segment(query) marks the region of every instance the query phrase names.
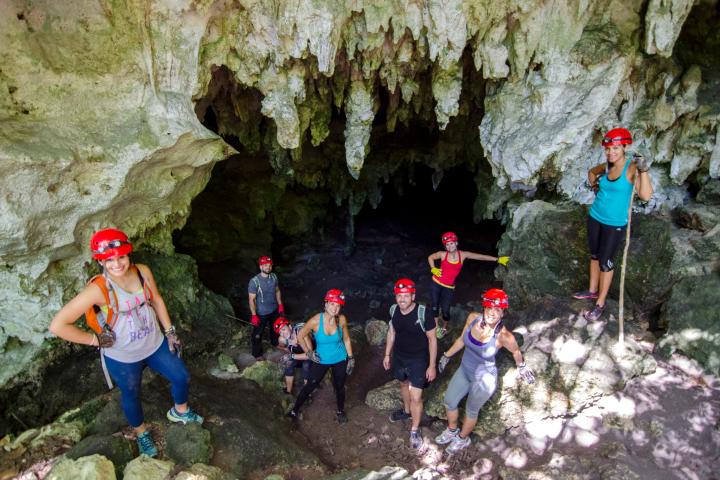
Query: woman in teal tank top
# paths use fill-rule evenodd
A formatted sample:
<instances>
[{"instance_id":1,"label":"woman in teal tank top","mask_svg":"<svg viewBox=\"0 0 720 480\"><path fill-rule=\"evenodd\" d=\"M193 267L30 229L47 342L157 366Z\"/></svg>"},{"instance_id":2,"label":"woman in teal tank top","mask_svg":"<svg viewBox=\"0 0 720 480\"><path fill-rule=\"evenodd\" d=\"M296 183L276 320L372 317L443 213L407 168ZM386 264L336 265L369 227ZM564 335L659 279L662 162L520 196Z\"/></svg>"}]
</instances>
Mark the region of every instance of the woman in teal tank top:
<instances>
[{"instance_id":1,"label":"woman in teal tank top","mask_svg":"<svg viewBox=\"0 0 720 480\"><path fill-rule=\"evenodd\" d=\"M628 221L628 213L634 182L637 182L637 193L639 198L646 201L651 198L653 191L652 184L648 173L649 163L643 156L635 155L634 162L628 161L626 154L626 145L632 144L632 137L629 131L623 128L617 128L609 131L602 140L607 162L591 168L588 173L588 182L596 192L596 197L591 207L587 220L588 241L590 253L590 274L588 290L574 293L573 298L597 300L595 305L584 317L590 321L598 320L604 311L606 298L612 282L614 267L614 258L625 236L625 232Z\"/></svg>"},{"instance_id":2,"label":"woman in teal tank top","mask_svg":"<svg viewBox=\"0 0 720 480\"><path fill-rule=\"evenodd\" d=\"M340 314L341 307L345 304L345 298L341 290L333 289L326 292L324 311L315 315L306 322L298 335L298 339L308 357L312 362L308 381L300 392L292 409L287 415L294 420L298 419L299 412L301 407L323 379L328 370L332 370L332 377L336 398L336 416L339 423L347 423L347 418L344 410L345 394L345 382L347 375L350 375L354 367L354 360L352 354L352 348L345 315ZM313 335L317 347L315 351L309 334Z\"/></svg>"}]
</instances>

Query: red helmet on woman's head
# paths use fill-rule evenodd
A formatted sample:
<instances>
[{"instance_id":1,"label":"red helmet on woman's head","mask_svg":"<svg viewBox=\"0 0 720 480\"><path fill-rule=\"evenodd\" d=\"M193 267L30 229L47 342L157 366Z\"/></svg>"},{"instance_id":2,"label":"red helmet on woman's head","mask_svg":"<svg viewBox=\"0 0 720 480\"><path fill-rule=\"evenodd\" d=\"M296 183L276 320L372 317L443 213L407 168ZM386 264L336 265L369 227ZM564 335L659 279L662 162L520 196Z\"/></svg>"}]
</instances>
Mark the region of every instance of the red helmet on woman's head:
<instances>
[{"instance_id":1,"label":"red helmet on woman's head","mask_svg":"<svg viewBox=\"0 0 720 480\"><path fill-rule=\"evenodd\" d=\"M279 335L280 330L285 326L289 326L289 321L284 317L279 317L274 321L273 328L274 332Z\"/></svg>"},{"instance_id":2,"label":"red helmet on woman's head","mask_svg":"<svg viewBox=\"0 0 720 480\"><path fill-rule=\"evenodd\" d=\"M401 278L395 283L394 288L394 293L395 295L403 293L410 293L414 294L416 291L415 283L413 280L406 278Z\"/></svg>"},{"instance_id":3,"label":"red helmet on woman's head","mask_svg":"<svg viewBox=\"0 0 720 480\"><path fill-rule=\"evenodd\" d=\"M508 295L501 289L494 288L487 291L483 294L482 305L483 307L492 308L496 308L507 309L509 306Z\"/></svg>"},{"instance_id":4,"label":"red helmet on woman's head","mask_svg":"<svg viewBox=\"0 0 720 480\"><path fill-rule=\"evenodd\" d=\"M111 228L96 231L92 236L90 242L90 248L94 259L99 260L106 260L118 256L127 255L133 251L132 245L129 241L127 236L123 231Z\"/></svg>"},{"instance_id":5,"label":"red helmet on woman's head","mask_svg":"<svg viewBox=\"0 0 720 480\"><path fill-rule=\"evenodd\" d=\"M458 239L457 235L453 232L447 232L442 235L442 243L445 244L449 242L456 242L459 240Z\"/></svg>"},{"instance_id":6,"label":"red helmet on woman's head","mask_svg":"<svg viewBox=\"0 0 720 480\"><path fill-rule=\"evenodd\" d=\"M345 305L345 297L342 290L336 289L330 289L326 294L324 300L327 302L332 302L336 303L340 305Z\"/></svg>"},{"instance_id":7,"label":"red helmet on woman's head","mask_svg":"<svg viewBox=\"0 0 720 480\"><path fill-rule=\"evenodd\" d=\"M605 147L620 145L629 145L633 143L632 136L628 129L622 128L616 128L612 129L606 133L602 141L602 146Z\"/></svg>"},{"instance_id":8,"label":"red helmet on woman's head","mask_svg":"<svg viewBox=\"0 0 720 480\"><path fill-rule=\"evenodd\" d=\"M258 261L260 267L261 266L268 264L272 265L273 263L271 257L267 256L261 256Z\"/></svg>"}]
</instances>

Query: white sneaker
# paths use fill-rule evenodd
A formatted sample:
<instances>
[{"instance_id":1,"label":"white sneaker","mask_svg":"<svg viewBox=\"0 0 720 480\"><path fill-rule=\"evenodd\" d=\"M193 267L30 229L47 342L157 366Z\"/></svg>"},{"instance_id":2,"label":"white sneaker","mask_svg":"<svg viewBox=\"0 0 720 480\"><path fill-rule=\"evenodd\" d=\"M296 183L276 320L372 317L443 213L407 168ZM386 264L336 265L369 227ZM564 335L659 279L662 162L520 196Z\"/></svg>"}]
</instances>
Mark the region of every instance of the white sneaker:
<instances>
[{"instance_id":1,"label":"white sneaker","mask_svg":"<svg viewBox=\"0 0 720 480\"><path fill-rule=\"evenodd\" d=\"M440 445L444 445L449 443L453 441L458 435L460 430L457 428L453 430L446 428L442 433L435 438L435 442Z\"/></svg>"},{"instance_id":2,"label":"white sneaker","mask_svg":"<svg viewBox=\"0 0 720 480\"><path fill-rule=\"evenodd\" d=\"M457 436L452 440L452 443L447 447L446 451L450 454L454 454L467 447L471 444L470 436L464 438Z\"/></svg>"}]
</instances>

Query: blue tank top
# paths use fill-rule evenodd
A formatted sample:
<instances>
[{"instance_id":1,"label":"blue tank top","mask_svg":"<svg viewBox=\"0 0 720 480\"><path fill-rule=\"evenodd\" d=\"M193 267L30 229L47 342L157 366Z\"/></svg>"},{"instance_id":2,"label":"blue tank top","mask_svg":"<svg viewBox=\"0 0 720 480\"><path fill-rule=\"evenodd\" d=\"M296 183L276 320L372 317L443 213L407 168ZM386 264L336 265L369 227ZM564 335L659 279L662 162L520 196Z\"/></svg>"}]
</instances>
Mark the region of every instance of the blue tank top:
<instances>
[{"instance_id":1,"label":"blue tank top","mask_svg":"<svg viewBox=\"0 0 720 480\"><path fill-rule=\"evenodd\" d=\"M342 329L338 322L336 333L329 335L325 334L324 329L323 320L324 314L320 313L319 324L318 330L315 334L316 350L320 358L320 363L325 365L339 363L347 358L347 354L342 335Z\"/></svg>"},{"instance_id":2,"label":"blue tank top","mask_svg":"<svg viewBox=\"0 0 720 480\"><path fill-rule=\"evenodd\" d=\"M626 171L630 163L627 159L619 178L612 180L608 179L607 173L600 178L599 182L599 190L590 210L590 216L603 224L616 227L622 227L626 225L628 221L627 216L633 185L626 177Z\"/></svg>"},{"instance_id":3,"label":"blue tank top","mask_svg":"<svg viewBox=\"0 0 720 480\"><path fill-rule=\"evenodd\" d=\"M481 342L474 338L471 334L472 329L478 321L482 320L482 315L478 315L473 321L463 337L465 349L461 363L461 367L466 375L477 378L488 372L496 373L495 356L498 350L496 344L497 335L503 326L500 321L495 328L492 337L486 342Z\"/></svg>"}]
</instances>

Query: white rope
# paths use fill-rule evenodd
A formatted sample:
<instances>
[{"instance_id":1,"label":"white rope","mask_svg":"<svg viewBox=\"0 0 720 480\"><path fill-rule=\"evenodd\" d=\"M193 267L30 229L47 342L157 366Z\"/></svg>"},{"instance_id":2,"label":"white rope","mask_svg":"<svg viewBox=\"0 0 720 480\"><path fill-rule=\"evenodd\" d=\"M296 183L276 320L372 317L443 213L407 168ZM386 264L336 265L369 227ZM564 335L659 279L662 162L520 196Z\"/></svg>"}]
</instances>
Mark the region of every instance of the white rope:
<instances>
[{"instance_id":1,"label":"white rope","mask_svg":"<svg viewBox=\"0 0 720 480\"><path fill-rule=\"evenodd\" d=\"M639 177L639 171L636 175L632 190L630 202L628 210L628 222L626 228L626 235L621 266L621 270L619 302L619 311L618 315L619 323L619 332L618 345L623 348L624 344L624 288L627 257L629 248L632 212L634 198Z\"/></svg>"}]
</instances>

